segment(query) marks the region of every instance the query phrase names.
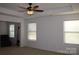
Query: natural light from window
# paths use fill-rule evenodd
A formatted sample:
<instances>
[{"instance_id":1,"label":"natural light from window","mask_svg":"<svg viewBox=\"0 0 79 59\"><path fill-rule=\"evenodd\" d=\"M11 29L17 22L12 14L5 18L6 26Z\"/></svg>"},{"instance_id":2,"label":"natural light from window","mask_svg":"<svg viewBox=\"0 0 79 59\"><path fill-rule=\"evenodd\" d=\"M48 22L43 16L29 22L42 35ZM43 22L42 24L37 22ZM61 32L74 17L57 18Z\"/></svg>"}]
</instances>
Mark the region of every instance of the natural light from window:
<instances>
[{"instance_id":1,"label":"natural light from window","mask_svg":"<svg viewBox=\"0 0 79 59\"><path fill-rule=\"evenodd\" d=\"M9 26L9 34L10 38L14 38L15 34L14 36L15 32L14 29L15 31L15 26L16 25L12 24L10 25Z\"/></svg>"},{"instance_id":2,"label":"natural light from window","mask_svg":"<svg viewBox=\"0 0 79 59\"><path fill-rule=\"evenodd\" d=\"M36 41L37 37L36 39L36 23L29 23L28 26L28 40Z\"/></svg>"},{"instance_id":3,"label":"natural light from window","mask_svg":"<svg viewBox=\"0 0 79 59\"><path fill-rule=\"evenodd\" d=\"M79 21L77 19L76 21L74 20L70 21L64 21L64 37L65 35L64 39L65 38L64 42L66 43L73 44L79 44Z\"/></svg>"}]
</instances>

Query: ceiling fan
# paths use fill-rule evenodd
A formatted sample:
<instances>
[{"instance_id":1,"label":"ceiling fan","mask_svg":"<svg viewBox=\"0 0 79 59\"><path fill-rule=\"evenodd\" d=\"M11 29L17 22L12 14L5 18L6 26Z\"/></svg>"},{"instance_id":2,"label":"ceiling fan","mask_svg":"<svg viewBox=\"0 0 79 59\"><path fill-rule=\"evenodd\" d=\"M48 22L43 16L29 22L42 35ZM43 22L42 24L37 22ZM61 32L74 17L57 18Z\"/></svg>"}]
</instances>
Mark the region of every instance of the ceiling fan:
<instances>
[{"instance_id":1,"label":"ceiling fan","mask_svg":"<svg viewBox=\"0 0 79 59\"><path fill-rule=\"evenodd\" d=\"M27 8L25 7L21 7L21 6L19 7L26 10L24 11L28 13L27 14L31 16L32 14L33 16L34 12L44 12L44 10L39 10L38 8L40 7L38 5L34 6L33 7L32 3L28 3L29 6Z\"/></svg>"}]
</instances>

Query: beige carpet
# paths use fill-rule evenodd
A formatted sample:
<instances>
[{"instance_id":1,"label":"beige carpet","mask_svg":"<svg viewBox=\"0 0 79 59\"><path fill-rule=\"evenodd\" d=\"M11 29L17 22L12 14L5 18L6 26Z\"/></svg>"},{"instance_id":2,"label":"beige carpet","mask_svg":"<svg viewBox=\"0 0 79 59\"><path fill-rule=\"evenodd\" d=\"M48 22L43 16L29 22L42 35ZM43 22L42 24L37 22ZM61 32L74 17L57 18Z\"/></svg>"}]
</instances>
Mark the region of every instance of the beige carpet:
<instances>
[{"instance_id":1,"label":"beige carpet","mask_svg":"<svg viewBox=\"0 0 79 59\"><path fill-rule=\"evenodd\" d=\"M23 47L7 47L3 48L0 48L0 55L64 55L62 53L58 53L49 51L41 50L33 48L27 47L21 48Z\"/></svg>"}]
</instances>

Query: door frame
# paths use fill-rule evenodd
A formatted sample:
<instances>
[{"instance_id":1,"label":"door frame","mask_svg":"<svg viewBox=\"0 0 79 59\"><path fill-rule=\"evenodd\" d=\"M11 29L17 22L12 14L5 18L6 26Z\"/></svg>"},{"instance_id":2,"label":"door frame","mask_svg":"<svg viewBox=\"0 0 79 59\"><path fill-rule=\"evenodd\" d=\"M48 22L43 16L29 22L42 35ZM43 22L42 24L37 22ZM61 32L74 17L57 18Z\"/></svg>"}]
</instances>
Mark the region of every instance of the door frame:
<instances>
[{"instance_id":1,"label":"door frame","mask_svg":"<svg viewBox=\"0 0 79 59\"><path fill-rule=\"evenodd\" d=\"M9 34L9 25L11 24L15 24L15 38L13 38L17 41L15 43L17 47L17 42L18 44L17 40L19 39L20 43L19 41L19 46L18 47L22 46L21 45L21 23L17 22L8 22L8 36ZM18 34L16 30L19 28L17 27L20 27L19 30ZM19 32L19 37L18 35Z\"/></svg>"}]
</instances>

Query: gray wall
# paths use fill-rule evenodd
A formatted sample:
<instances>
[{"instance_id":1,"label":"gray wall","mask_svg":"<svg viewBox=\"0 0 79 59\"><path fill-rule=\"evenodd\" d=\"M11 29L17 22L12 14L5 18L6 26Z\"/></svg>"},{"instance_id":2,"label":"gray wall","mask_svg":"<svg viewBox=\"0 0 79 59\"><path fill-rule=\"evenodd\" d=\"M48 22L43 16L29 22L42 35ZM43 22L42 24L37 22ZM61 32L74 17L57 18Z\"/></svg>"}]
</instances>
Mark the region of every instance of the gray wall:
<instances>
[{"instance_id":1,"label":"gray wall","mask_svg":"<svg viewBox=\"0 0 79 59\"><path fill-rule=\"evenodd\" d=\"M0 35L4 35L8 34L8 30L7 26L8 26L7 22L1 22L0 20Z\"/></svg>"},{"instance_id":2,"label":"gray wall","mask_svg":"<svg viewBox=\"0 0 79 59\"><path fill-rule=\"evenodd\" d=\"M41 49L52 51L60 52L64 53L79 54L79 45L66 44L64 43L63 28L63 24L64 20L79 20L79 14L75 14L73 15L69 15L55 16L46 16L37 18L33 18L31 19L25 20L22 18L10 16L4 15L0 15L0 21L4 21L17 22L21 23L21 41L20 39L21 43L21 47L28 46ZM34 41L28 41L27 36L27 24L30 22L36 22L37 24L37 41L32 42ZM72 52L72 48L76 49L76 51L74 52Z\"/></svg>"},{"instance_id":3,"label":"gray wall","mask_svg":"<svg viewBox=\"0 0 79 59\"><path fill-rule=\"evenodd\" d=\"M78 48L79 50L78 46L79 48L79 45L76 45L72 44L74 45L70 44L65 44L64 41L64 37L63 26L63 22L66 20L79 20L79 14L76 14L72 15L68 15L54 16L46 16L32 19L26 20L26 27L28 23L31 22L36 22L37 24L37 41L32 42L34 41L29 41L27 38L27 42L29 44L25 46L30 46L30 47L42 49L46 50L59 52L63 53L74 54L79 54L78 50L79 52ZM26 30L27 32L27 27Z\"/></svg>"}]
</instances>

